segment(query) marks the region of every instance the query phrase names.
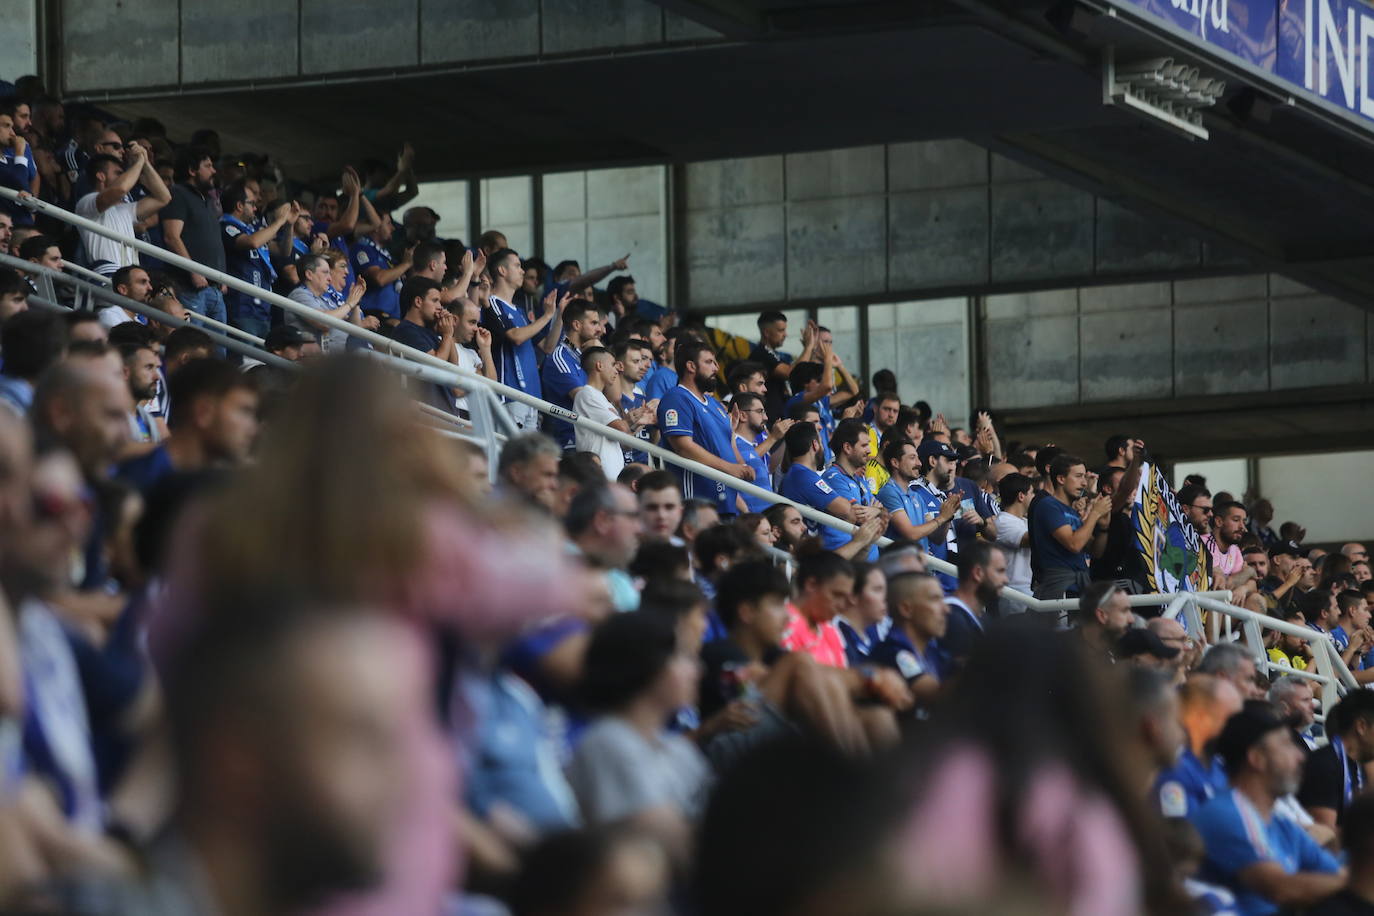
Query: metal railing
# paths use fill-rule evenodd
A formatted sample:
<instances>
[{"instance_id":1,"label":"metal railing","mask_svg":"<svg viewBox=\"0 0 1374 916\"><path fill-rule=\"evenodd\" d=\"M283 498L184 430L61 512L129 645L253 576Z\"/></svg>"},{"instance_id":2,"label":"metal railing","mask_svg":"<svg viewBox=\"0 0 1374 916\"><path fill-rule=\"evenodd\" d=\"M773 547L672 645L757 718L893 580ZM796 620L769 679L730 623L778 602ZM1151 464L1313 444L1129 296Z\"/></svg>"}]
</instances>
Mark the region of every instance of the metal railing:
<instances>
[{"instance_id":1,"label":"metal railing","mask_svg":"<svg viewBox=\"0 0 1374 916\"><path fill-rule=\"evenodd\" d=\"M122 243L173 266L205 276L210 281L247 294L309 320L368 342L374 348L372 355L382 357L394 369L419 379L462 389L468 393L474 431L487 450L490 467L496 468L499 458L498 434L514 435L518 430L500 405L500 399L520 403L633 450L645 452L657 463L668 464L723 484L732 490L770 502L791 504L807 520L853 536L858 526L681 456L665 448L595 422L568 410L346 321L337 318L135 238L131 239L96 223L20 192L0 187L0 195L31 210ZM1230 592L1193 593L1129 595L1132 607L1189 606L1197 619L1189 632L1202 637L1199 607L1216 612L1213 619L1242 620L1256 632L1265 628L1287 632L1300 629L1225 602ZM1323 683L1323 708L1333 703L1336 689L1357 685L1336 652L1330 637L1310 630L1301 635L1318 647L1319 669L1308 676ZM1039 599L1006 586L1000 591L1003 597L1038 612L1070 612L1079 605L1076 599ZM1268 671L1271 666L1261 638L1245 640L1261 670ZM953 563L927 556L927 568L952 576L958 573ZM879 538L878 545L891 544L888 538Z\"/></svg>"}]
</instances>

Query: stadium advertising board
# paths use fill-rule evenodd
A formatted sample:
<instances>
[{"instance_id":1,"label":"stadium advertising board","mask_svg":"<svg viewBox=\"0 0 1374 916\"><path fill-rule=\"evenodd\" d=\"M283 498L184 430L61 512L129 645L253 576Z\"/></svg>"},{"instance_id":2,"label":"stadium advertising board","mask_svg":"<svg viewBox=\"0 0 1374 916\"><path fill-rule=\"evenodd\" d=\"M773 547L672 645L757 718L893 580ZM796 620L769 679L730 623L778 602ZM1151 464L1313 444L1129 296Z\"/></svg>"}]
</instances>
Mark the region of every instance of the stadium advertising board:
<instances>
[{"instance_id":1,"label":"stadium advertising board","mask_svg":"<svg viewBox=\"0 0 1374 916\"><path fill-rule=\"evenodd\" d=\"M1207 591L1210 587L1205 546L1189 520L1164 474L1152 463L1144 463L1140 469L1139 481L1136 485L1131 517L1136 542L1150 591L1164 593L1183 591Z\"/></svg>"},{"instance_id":2,"label":"stadium advertising board","mask_svg":"<svg viewBox=\"0 0 1374 916\"><path fill-rule=\"evenodd\" d=\"M1120 6L1137 8L1188 33L1195 41L1269 74L1289 88L1320 97L1336 107L1368 121L1374 121L1374 99L1370 55L1374 40L1374 7L1362 0L1109 0Z\"/></svg>"}]
</instances>

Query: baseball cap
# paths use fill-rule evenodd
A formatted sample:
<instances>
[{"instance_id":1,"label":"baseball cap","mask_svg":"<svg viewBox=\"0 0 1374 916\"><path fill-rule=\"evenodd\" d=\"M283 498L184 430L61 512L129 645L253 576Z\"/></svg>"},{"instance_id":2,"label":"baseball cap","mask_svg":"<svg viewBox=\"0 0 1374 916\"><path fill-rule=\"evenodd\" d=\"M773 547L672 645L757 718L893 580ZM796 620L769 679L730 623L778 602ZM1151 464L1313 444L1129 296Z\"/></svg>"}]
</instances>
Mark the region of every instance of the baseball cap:
<instances>
[{"instance_id":1,"label":"baseball cap","mask_svg":"<svg viewBox=\"0 0 1374 916\"><path fill-rule=\"evenodd\" d=\"M313 340L300 329L291 325L279 325L269 331L265 339L264 348L270 351L292 346L301 346Z\"/></svg>"},{"instance_id":2,"label":"baseball cap","mask_svg":"<svg viewBox=\"0 0 1374 916\"><path fill-rule=\"evenodd\" d=\"M1161 659L1170 660L1176 658L1180 653L1180 649L1167 645L1156 633L1144 628L1132 628L1127 631L1118 642L1117 657L1125 659L1147 654Z\"/></svg>"},{"instance_id":3,"label":"baseball cap","mask_svg":"<svg viewBox=\"0 0 1374 916\"><path fill-rule=\"evenodd\" d=\"M958 453L948 444L929 438L924 438L918 447L918 454L923 463L927 463L934 458L943 457L954 459L958 459Z\"/></svg>"},{"instance_id":4,"label":"baseball cap","mask_svg":"<svg viewBox=\"0 0 1374 916\"><path fill-rule=\"evenodd\" d=\"M1216 743L1217 750L1223 760L1228 774L1236 773L1248 750L1273 731L1286 728L1286 724L1274 711L1270 704L1260 701L1251 701L1239 712L1228 719Z\"/></svg>"},{"instance_id":5,"label":"baseball cap","mask_svg":"<svg viewBox=\"0 0 1374 916\"><path fill-rule=\"evenodd\" d=\"M1305 552L1301 545L1297 541L1289 540L1277 543L1270 551L1270 556L1273 557L1282 555L1297 556L1303 556Z\"/></svg>"}]
</instances>

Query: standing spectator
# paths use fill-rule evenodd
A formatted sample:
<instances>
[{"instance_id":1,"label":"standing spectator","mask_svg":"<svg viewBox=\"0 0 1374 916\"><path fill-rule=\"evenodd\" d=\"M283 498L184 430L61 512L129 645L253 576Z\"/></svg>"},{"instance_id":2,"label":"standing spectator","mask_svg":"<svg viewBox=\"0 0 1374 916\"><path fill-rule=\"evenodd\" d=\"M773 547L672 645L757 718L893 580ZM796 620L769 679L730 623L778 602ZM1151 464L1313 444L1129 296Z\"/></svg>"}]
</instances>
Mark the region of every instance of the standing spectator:
<instances>
[{"instance_id":1,"label":"standing spectator","mask_svg":"<svg viewBox=\"0 0 1374 916\"><path fill-rule=\"evenodd\" d=\"M1001 510L996 517L996 542L1004 551L1008 559L1008 583L1012 588L1027 594L1031 593L1032 579L1030 548L1030 538L1027 517L1035 483L1020 473L1011 473L1003 477L998 486ZM1024 609L1013 601L1007 609L1014 614Z\"/></svg>"},{"instance_id":2,"label":"standing spectator","mask_svg":"<svg viewBox=\"0 0 1374 916\"><path fill-rule=\"evenodd\" d=\"M513 296L522 284L524 273L519 254L508 248L501 248L488 256L488 268L492 281L491 294L483 313L483 324L492 333L494 354L497 359L497 378L503 384L537 398L543 395L538 361L535 350L536 344L546 354L552 351L562 337L562 313L568 302L568 296L551 295L545 298L543 314L533 319L528 318L523 310L512 304ZM517 426L528 431L538 429L538 412L528 405L512 401L507 408Z\"/></svg>"},{"instance_id":3,"label":"standing spectator","mask_svg":"<svg viewBox=\"0 0 1374 916\"><path fill-rule=\"evenodd\" d=\"M773 490L768 454L792 425L792 421L783 419L774 424L771 433L767 429L767 414L762 397L755 393L739 391L735 393L731 406L736 449L754 473L753 483L764 489ZM760 497L740 492L740 496L750 513L764 513L773 503Z\"/></svg>"},{"instance_id":4,"label":"standing spectator","mask_svg":"<svg viewBox=\"0 0 1374 916\"><path fill-rule=\"evenodd\" d=\"M0 185L14 191L32 192L34 179L37 175L37 168L34 156L24 135L16 129L12 112L0 111ZM17 204L4 199L0 204L0 211L11 220L11 225L32 225L32 214Z\"/></svg>"},{"instance_id":5,"label":"standing spectator","mask_svg":"<svg viewBox=\"0 0 1374 916\"><path fill-rule=\"evenodd\" d=\"M626 319L635 317L639 300L634 277L626 274L611 279L607 285L607 299L609 303L608 326L614 330L620 330Z\"/></svg>"},{"instance_id":6,"label":"standing spectator","mask_svg":"<svg viewBox=\"0 0 1374 916\"><path fill-rule=\"evenodd\" d=\"M681 546L683 542L676 534L682 521L684 512L682 493L677 476L668 471L658 470L644 475L639 481L637 495L646 538L665 541Z\"/></svg>"},{"instance_id":7,"label":"standing spectator","mask_svg":"<svg viewBox=\"0 0 1374 916\"><path fill-rule=\"evenodd\" d=\"M360 304L364 312L373 312L395 323L402 315L401 291L402 279L410 269L413 249L406 249L398 262L394 263L387 247L395 228L388 213L379 214L372 233L359 239L352 252L353 267L356 275L366 281L368 290Z\"/></svg>"},{"instance_id":8,"label":"standing spectator","mask_svg":"<svg viewBox=\"0 0 1374 916\"><path fill-rule=\"evenodd\" d=\"M220 221L226 269L235 278L260 289L271 290L277 274L268 246L281 230L298 216L295 205L290 203L281 205L273 218L255 229L258 224L258 194L247 182L236 182L224 190L220 200L224 211ZM226 306L232 325L258 337L265 337L270 326L271 307L259 297L237 290L230 290L226 297Z\"/></svg>"},{"instance_id":9,"label":"standing spectator","mask_svg":"<svg viewBox=\"0 0 1374 916\"><path fill-rule=\"evenodd\" d=\"M883 516L883 509L868 486L863 470L870 450L869 430L861 420L851 418L841 422L835 431L833 441L835 460L822 475L822 479L839 498L848 501L848 510L843 518L861 526L875 516ZM870 544L865 559L871 563L877 561L877 546ZM887 524L883 519L883 530Z\"/></svg>"},{"instance_id":10,"label":"standing spectator","mask_svg":"<svg viewBox=\"0 0 1374 916\"><path fill-rule=\"evenodd\" d=\"M790 417L793 411L805 406L814 406L818 413L823 456L826 463L832 460L830 439L835 427L835 420L831 405L830 394L833 390L829 367L832 363L830 357L832 352L818 349L821 360L816 362L800 361L794 365L789 376L789 381L795 393L784 405L784 409Z\"/></svg>"},{"instance_id":11,"label":"standing spectator","mask_svg":"<svg viewBox=\"0 0 1374 916\"><path fill-rule=\"evenodd\" d=\"M609 350L598 346L589 346L579 355L584 382L576 391L571 407L586 420L632 435L638 432L613 404L620 402L620 384L615 360ZM624 447L619 443L579 426L575 430L575 445L577 451L593 452L600 457L602 470L609 480L616 481L624 467Z\"/></svg>"},{"instance_id":12,"label":"standing spectator","mask_svg":"<svg viewBox=\"0 0 1374 916\"><path fill-rule=\"evenodd\" d=\"M918 707L928 707L938 693L942 681L950 673L947 656L941 651L940 640L946 635L951 609L945 600L939 580L930 574L909 572L892 577L888 582L888 604L891 627L887 634L871 651L870 658L876 664L893 668L905 679L913 694Z\"/></svg>"},{"instance_id":13,"label":"standing spectator","mask_svg":"<svg viewBox=\"0 0 1374 916\"><path fill-rule=\"evenodd\" d=\"M849 499L841 495L823 478L818 469L820 461L820 441L818 432L813 424L797 423L789 429L784 441L790 464L779 488L781 495L790 500L836 517L846 523L859 525L859 530L852 533L806 519L808 532L813 536L819 534L823 549L834 551L848 559L867 553L870 546L880 535L884 527L881 513L873 512L869 506L856 507Z\"/></svg>"},{"instance_id":14,"label":"standing spectator","mask_svg":"<svg viewBox=\"0 0 1374 916\"><path fill-rule=\"evenodd\" d=\"M633 337L616 343L612 349L616 367L621 379L619 407L636 431L636 436L647 442L657 443L659 437L656 422L658 401L649 399L641 385L653 360L650 344L645 340ZM645 450L626 448L625 453L625 462L647 464L650 457Z\"/></svg>"},{"instance_id":15,"label":"standing spectator","mask_svg":"<svg viewBox=\"0 0 1374 916\"><path fill-rule=\"evenodd\" d=\"M422 277L411 277L404 282L398 300L405 312L392 333L393 340L447 362L457 363L455 337L458 318L442 306L440 284ZM455 390L450 386L433 383L421 383L421 390L426 394L421 400L438 409L450 412L454 409Z\"/></svg>"},{"instance_id":16,"label":"standing spectator","mask_svg":"<svg viewBox=\"0 0 1374 916\"><path fill-rule=\"evenodd\" d=\"M492 350L492 338L490 332L481 326L481 308L479 304L466 298L456 301L452 309L456 319L454 361L459 367L496 381L496 368ZM469 407L466 395L460 395L454 403L461 416Z\"/></svg>"},{"instance_id":17,"label":"standing spectator","mask_svg":"<svg viewBox=\"0 0 1374 916\"><path fill-rule=\"evenodd\" d=\"M939 542L944 540L943 530L958 512L962 501L960 494L950 494L940 505L938 515L927 516L924 503L915 496L913 485L919 480L921 460L917 448L909 439L890 437L882 451L883 463L886 469L886 478L876 497L890 517L886 536L894 540L906 540L918 542L929 552L929 539L933 534Z\"/></svg>"},{"instance_id":18,"label":"standing spectator","mask_svg":"<svg viewBox=\"0 0 1374 916\"><path fill-rule=\"evenodd\" d=\"M0 402L21 417L27 415L33 403L35 386L42 375L61 359L67 345L66 327L58 315L50 312L26 311L7 320L0 329L0 350L4 355L3 365L0 369Z\"/></svg>"},{"instance_id":19,"label":"standing spectator","mask_svg":"<svg viewBox=\"0 0 1374 916\"><path fill-rule=\"evenodd\" d=\"M1344 824L1345 814L1353 799L1364 792L1366 785L1366 765L1374 760L1374 692L1360 689L1350 691L1331 711L1326 722L1327 744L1307 755L1297 795L1298 800L1318 823L1339 830Z\"/></svg>"},{"instance_id":20,"label":"standing spectator","mask_svg":"<svg viewBox=\"0 0 1374 916\"><path fill-rule=\"evenodd\" d=\"M660 399L658 424L667 446L682 457L693 460L741 480L753 481L754 471L743 460L735 446L733 428L724 406L711 395L716 386L718 365L711 348L702 341L687 341L679 344L675 356L679 385ZM710 478L673 466L682 481L684 496L708 498L715 502L722 517L738 514L736 492Z\"/></svg>"},{"instance_id":21,"label":"standing spectator","mask_svg":"<svg viewBox=\"0 0 1374 916\"><path fill-rule=\"evenodd\" d=\"M554 512L558 485L558 473L561 451L549 437L537 432L528 432L508 439L501 452L498 465L498 476L503 489L530 505L538 506L550 513Z\"/></svg>"},{"instance_id":22,"label":"standing spectator","mask_svg":"<svg viewBox=\"0 0 1374 916\"><path fill-rule=\"evenodd\" d=\"M594 345L599 346L603 330L604 316L595 305L584 301L573 301L563 311L562 315L565 337L547 356L541 369L541 383L544 399L567 410L573 410L573 402L579 390L587 384L587 376L581 365L581 354L587 348ZM558 418L548 418L547 427L565 450L574 448L575 432L571 423Z\"/></svg>"},{"instance_id":23,"label":"standing spectator","mask_svg":"<svg viewBox=\"0 0 1374 916\"><path fill-rule=\"evenodd\" d=\"M1218 738L1218 745L1233 791L1221 792L1204 805L1192 819L1204 841L1206 852L1201 878L1229 889L1236 895L1237 910L1246 916L1275 913L1282 908L1307 906L1341 889L1347 877L1334 858L1316 844L1293 820L1274 814L1275 802L1296 790L1301 773L1302 753L1288 737L1286 725L1265 706L1245 709L1230 718Z\"/></svg>"},{"instance_id":24,"label":"standing spectator","mask_svg":"<svg viewBox=\"0 0 1374 916\"><path fill-rule=\"evenodd\" d=\"M767 378L768 393L765 404L770 421L783 417L786 413L784 406L788 396L788 381L793 367L793 357L781 350L787 338L787 318L782 312L768 311L761 314L757 321L760 337L759 341L749 356L749 360L762 366ZM797 362L811 361L814 357L817 337L813 322L808 321L802 336L803 348Z\"/></svg>"},{"instance_id":25,"label":"standing spectator","mask_svg":"<svg viewBox=\"0 0 1374 916\"><path fill-rule=\"evenodd\" d=\"M1199 536L1206 536L1210 532L1213 509L1212 495L1206 487L1195 483L1186 483L1176 493L1179 504L1184 507L1185 513Z\"/></svg>"},{"instance_id":26,"label":"standing spectator","mask_svg":"<svg viewBox=\"0 0 1374 916\"><path fill-rule=\"evenodd\" d=\"M28 296L31 289L19 273L5 268L0 268L0 326L19 313L28 310ZM0 216L0 221L8 217ZM0 254L5 250L0 246Z\"/></svg>"},{"instance_id":27,"label":"standing spectator","mask_svg":"<svg viewBox=\"0 0 1374 916\"><path fill-rule=\"evenodd\" d=\"M1100 494L1090 502L1086 519L1079 515L1073 504L1088 495L1089 489L1086 467L1080 458L1061 453L1053 459L1049 467L1048 480L1051 489L1034 506L1030 528L1031 538L1040 568L1034 596L1041 599L1080 595L1090 581L1087 554L1101 555L1106 543L1105 519L1111 508L1110 498Z\"/></svg>"},{"instance_id":28,"label":"standing spectator","mask_svg":"<svg viewBox=\"0 0 1374 916\"><path fill-rule=\"evenodd\" d=\"M973 512L971 505L967 506L955 486L955 472L957 453L946 443L930 438L923 441L917 450L922 463L923 475L909 490L919 500L927 520L948 517L945 505L952 496L960 496L960 508L965 517ZM947 522L927 534L926 549L930 556L953 563L957 560L959 545L952 522ZM955 578L940 572L937 576L947 591L953 590L957 584Z\"/></svg>"},{"instance_id":29,"label":"standing spectator","mask_svg":"<svg viewBox=\"0 0 1374 916\"><path fill-rule=\"evenodd\" d=\"M1251 511L1250 530L1260 541L1265 550L1270 550L1279 544L1280 538L1271 526L1274 515L1274 507L1270 500L1261 498L1254 503Z\"/></svg>"},{"instance_id":30,"label":"standing spectator","mask_svg":"<svg viewBox=\"0 0 1374 916\"><path fill-rule=\"evenodd\" d=\"M76 202L75 213L127 238L135 238L135 223L145 221L171 203L172 195L157 173L141 144L130 144L127 165L114 155L95 156L86 166L92 190ZM108 277L119 269L138 264L138 256L131 246L81 228L79 234L91 269ZM145 194L135 202L132 194L140 186Z\"/></svg>"},{"instance_id":31,"label":"standing spectator","mask_svg":"<svg viewBox=\"0 0 1374 916\"><path fill-rule=\"evenodd\" d=\"M893 390L883 390L871 400L872 422L871 432L872 438L872 452L869 459L878 458L882 442L894 429L899 430L897 423L901 410L900 398Z\"/></svg>"},{"instance_id":32,"label":"standing spectator","mask_svg":"<svg viewBox=\"0 0 1374 916\"><path fill-rule=\"evenodd\" d=\"M224 251L219 224L219 205L214 196L215 168L209 152L202 147L188 147L179 152L176 162L177 183L171 190L171 202L162 210L161 219L165 244L169 251L217 271L225 269ZM226 306L218 283L212 283L202 274L192 271L180 271L188 287L177 295L187 308L200 315L222 322L227 322Z\"/></svg>"},{"instance_id":33,"label":"standing spectator","mask_svg":"<svg viewBox=\"0 0 1374 916\"><path fill-rule=\"evenodd\" d=\"M951 608L947 631L941 639L941 649L952 671L961 669L986 630L984 621L988 608L996 602L998 593L1007 581L1007 561L1002 549L983 541L972 541L957 556L958 581L956 589L946 599Z\"/></svg>"},{"instance_id":34,"label":"standing spectator","mask_svg":"<svg viewBox=\"0 0 1374 916\"><path fill-rule=\"evenodd\" d=\"M347 298L340 304L327 294L331 291L332 272L328 259L322 255L311 253L301 258L297 265L301 280L301 284L291 290L288 299L341 320L348 320L361 326L363 319L359 305L365 292L364 281L356 281ZM327 354L344 352L350 336L344 331L313 321L294 312L288 312L285 317L286 324L304 331L319 342L322 350Z\"/></svg>"},{"instance_id":35,"label":"standing spectator","mask_svg":"<svg viewBox=\"0 0 1374 916\"><path fill-rule=\"evenodd\" d=\"M1229 680L1205 674L1193 674L1180 689L1181 718L1188 742L1176 764L1162 771L1155 783L1154 793L1160 812L1166 817L1192 816L1206 802L1229 788L1224 767L1212 751L1212 744L1221 733L1228 719L1242 709L1242 695Z\"/></svg>"},{"instance_id":36,"label":"standing spectator","mask_svg":"<svg viewBox=\"0 0 1374 916\"><path fill-rule=\"evenodd\" d=\"M115 475L146 493L158 481L174 471L195 471L211 467L240 465L249 457L258 429L258 396L253 378L225 362L212 358L189 362L169 377L171 406L167 419L169 437L146 455L121 465Z\"/></svg>"},{"instance_id":37,"label":"standing spectator","mask_svg":"<svg viewBox=\"0 0 1374 916\"><path fill-rule=\"evenodd\" d=\"M1104 451L1107 462L1098 472L1099 476L1104 476L1107 469L1114 468L1124 470L1128 468L1132 461L1139 457L1143 460L1145 456L1144 445L1143 441L1120 434L1108 437L1104 444Z\"/></svg>"}]
</instances>

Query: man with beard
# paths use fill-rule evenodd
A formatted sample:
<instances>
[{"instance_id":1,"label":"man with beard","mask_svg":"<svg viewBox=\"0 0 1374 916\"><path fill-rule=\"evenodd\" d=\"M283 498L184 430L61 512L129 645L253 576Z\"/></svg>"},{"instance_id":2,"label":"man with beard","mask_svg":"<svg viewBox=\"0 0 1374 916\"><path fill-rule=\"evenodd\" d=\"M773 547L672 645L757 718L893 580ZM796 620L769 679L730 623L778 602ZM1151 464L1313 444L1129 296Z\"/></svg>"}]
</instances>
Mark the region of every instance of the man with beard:
<instances>
[{"instance_id":1,"label":"man with beard","mask_svg":"<svg viewBox=\"0 0 1374 916\"><path fill-rule=\"evenodd\" d=\"M750 482L754 481L754 471L743 460L735 446L733 428L725 408L712 395L716 385L717 361L710 347L699 339L680 342L676 352L675 361L679 384L661 398L658 413L658 425L668 447L681 456L701 463L738 479ZM737 493L719 482L674 466L674 470L682 481L685 498L708 498L716 502L722 518L738 514Z\"/></svg>"},{"instance_id":2,"label":"man with beard","mask_svg":"<svg viewBox=\"0 0 1374 916\"><path fill-rule=\"evenodd\" d=\"M1035 597L1049 599L1082 594L1089 582L1088 555L1100 556L1105 548L1107 537L1106 525L1112 498L1101 493L1091 501L1085 517L1079 515L1073 504L1088 494L1089 486L1085 464L1080 458L1060 453L1053 458L1048 468L1050 491L1033 505L1030 527L1033 551L1039 566Z\"/></svg>"},{"instance_id":3,"label":"man with beard","mask_svg":"<svg viewBox=\"0 0 1374 916\"><path fill-rule=\"evenodd\" d=\"M1097 581L1087 586L1079 600L1078 617L1078 633L1093 653L1103 658L1111 658L1117 644L1131 626L1134 616L1125 592L1112 581Z\"/></svg>"},{"instance_id":4,"label":"man with beard","mask_svg":"<svg viewBox=\"0 0 1374 916\"><path fill-rule=\"evenodd\" d=\"M981 638L985 629L984 616L988 606L996 601L999 591L1007 582L1007 564L1005 555L999 547L980 540L968 543L957 555L958 579L957 589L945 599L950 608L947 631L940 641L947 671L958 672Z\"/></svg>"},{"instance_id":5,"label":"man with beard","mask_svg":"<svg viewBox=\"0 0 1374 916\"><path fill-rule=\"evenodd\" d=\"M599 345L603 330L604 316L596 305L579 300L568 303L563 312L565 335L544 361L541 371L543 396L546 400L569 411L573 410L573 403L578 393L589 381L581 363L582 353L590 347ZM547 429L565 450L575 450L575 433L572 424L562 419L546 418Z\"/></svg>"},{"instance_id":6,"label":"man with beard","mask_svg":"<svg viewBox=\"0 0 1374 916\"><path fill-rule=\"evenodd\" d=\"M1212 531L1203 537L1212 559L1212 577L1213 587L1221 589L1235 589L1242 581L1238 577L1246 568L1239 542L1247 535L1247 514L1244 506L1236 501L1216 503L1212 515Z\"/></svg>"},{"instance_id":7,"label":"man with beard","mask_svg":"<svg viewBox=\"0 0 1374 916\"><path fill-rule=\"evenodd\" d=\"M1291 908L1304 908L1343 888L1347 875L1334 858L1319 846L1293 820L1275 815L1275 802L1298 789L1304 755L1289 737L1287 724L1275 715L1267 703L1252 704L1229 719L1219 737L1218 748L1233 790L1218 793L1198 811L1192 821L1205 841L1206 854L1200 878L1227 887L1236 895L1237 911L1243 914L1268 914Z\"/></svg>"},{"instance_id":8,"label":"man with beard","mask_svg":"<svg viewBox=\"0 0 1374 916\"><path fill-rule=\"evenodd\" d=\"M770 507L763 513L775 536L774 547L789 553L794 553L798 545L808 534L805 520L797 509L790 504L778 503Z\"/></svg>"},{"instance_id":9,"label":"man with beard","mask_svg":"<svg viewBox=\"0 0 1374 916\"><path fill-rule=\"evenodd\" d=\"M891 628L885 638L871 649L870 660L875 664L894 667L908 683L918 708L929 705L936 697L943 678L947 676L947 659L941 651L940 641L946 634L952 607L945 601L939 582L934 576L924 573L903 573L888 579L887 598Z\"/></svg>"},{"instance_id":10,"label":"man with beard","mask_svg":"<svg viewBox=\"0 0 1374 916\"><path fill-rule=\"evenodd\" d=\"M164 438L165 428L149 411L149 406L156 392L159 376L160 360L151 348L140 343L120 345L119 350L124 366L124 372L132 402L132 409L129 415L130 445L121 451L120 460L128 460L146 453Z\"/></svg>"},{"instance_id":11,"label":"man with beard","mask_svg":"<svg viewBox=\"0 0 1374 916\"><path fill-rule=\"evenodd\" d=\"M171 201L161 213L161 222L166 246L171 252L221 272L225 266L225 253L221 238L219 205L213 194L215 169L211 155L204 147L190 146L179 152L175 169L178 182L172 189ZM227 322L227 312L220 285L209 281L203 274L183 271L180 276L186 289L178 294L183 304L192 311L220 322Z\"/></svg>"},{"instance_id":12,"label":"man with beard","mask_svg":"<svg viewBox=\"0 0 1374 916\"><path fill-rule=\"evenodd\" d=\"M947 444L932 438L923 440L917 450L924 475L908 487L927 521L939 518L948 520L926 535L929 555L950 562L955 562L960 548L953 524L948 523L949 515L944 507L952 495L960 495L954 491L957 453ZM953 578L942 573L938 577L946 591L953 591L958 585ZM964 515L975 514L971 508Z\"/></svg>"},{"instance_id":13,"label":"man with beard","mask_svg":"<svg viewBox=\"0 0 1374 916\"><path fill-rule=\"evenodd\" d=\"M621 381L620 408L631 421L643 420L648 422L638 428L636 436L644 441L657 443L658 431L653 421L657 411L658 402L649 400L641 384L653 361L651 346L646 340L632 337L615 344L612 350ZM625 463L649 463L649 457L646 451L626 448L624 457Z\"/></svg>"},{"instance_id":14,"label":"man with beard","mask_svg":"<svg viewBox=\"0 0 1374 916\"><path fill-rule=\"evenodd\" d=\"M735 393L731 408L734 423L735 445L741 455L754 470L754 483L766 489L772 489L768 455L791 426L793 421L784 419L774 424L771 432L766 431L767 418L763 398L755 393L740 391ZM758 497L741 494L748 511L758 513L766 512L773 503Z\"/></svg>"}]
</instances>

